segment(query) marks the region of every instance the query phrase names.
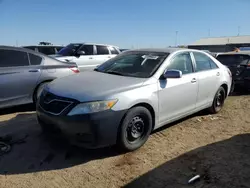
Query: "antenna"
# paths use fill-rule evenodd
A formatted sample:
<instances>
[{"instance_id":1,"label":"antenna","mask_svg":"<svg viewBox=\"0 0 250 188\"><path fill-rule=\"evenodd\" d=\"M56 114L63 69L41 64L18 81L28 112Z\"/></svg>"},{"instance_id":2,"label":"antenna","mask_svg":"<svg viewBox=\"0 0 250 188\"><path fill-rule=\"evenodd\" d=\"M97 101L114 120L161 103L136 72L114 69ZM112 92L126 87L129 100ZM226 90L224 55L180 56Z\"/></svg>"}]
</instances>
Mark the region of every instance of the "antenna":
<instances>
[{"instance_id":1,"label":"antenna","mask_svg":"<svg viewBox=\"0 0 250 188\"><path fill-rule=\"evenodd\" d=\"M238 37L240 34L240 26L238 26Z\"/></svg>"},{"instance_id":2,"label":"antenna","mask_svg":"<svg viewBox=\"0 0 250 188\"><path fill-rule=\"evenodd\" d=\"M178 31L174 32L176 33L175 40L175 47L177 47L177 43Z\"/></svg>"}]
</instances>

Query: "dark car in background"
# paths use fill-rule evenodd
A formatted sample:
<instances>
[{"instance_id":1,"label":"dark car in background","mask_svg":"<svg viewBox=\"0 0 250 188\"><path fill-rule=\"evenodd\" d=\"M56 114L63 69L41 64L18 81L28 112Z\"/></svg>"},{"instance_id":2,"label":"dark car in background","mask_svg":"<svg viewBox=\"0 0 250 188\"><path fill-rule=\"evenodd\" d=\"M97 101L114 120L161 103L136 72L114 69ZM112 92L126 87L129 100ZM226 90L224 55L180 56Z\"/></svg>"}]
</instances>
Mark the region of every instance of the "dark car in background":
<instances>
[{"instance_id":1,"label":"dark car in background","mask_svg":"<svg viewBox=\"0 0 250 188\"><path fill-rule=\"evenodd\" d=\"M48 55L52 55L57 53L65 46L55 45L34 45L32 46L23 46L23 48L25 48L33 50L37 52L44 53L42 54Z\"/></svg>"},{"instance_id":2,"label":"dark car in background","mask_svg":"<svg viewBox=\"0 0 250 188\"><path fill-rule=\"evenodd\" d=\"M250 51L242 51L240 52L236 52L222 53L218 54L216 58L223 64L228 67L231 71L232 73L233 83L234 87L232 89L250 90Z\"/></svg>"},{"instance_id":3,"label":"dark car in background","mask_svg":"<svg viewBox=\"0 0 250 188\"><path fill-rule=\"evenodd\" d=\"M28 49L15 47L0 46L0 108L8 107L36 102L44 86L45 86L50 82L58 78L74 74L79 72L77 65L75 63L71 63L61 62L57 60L43 54Z\"/></svg>"}]
</instances>

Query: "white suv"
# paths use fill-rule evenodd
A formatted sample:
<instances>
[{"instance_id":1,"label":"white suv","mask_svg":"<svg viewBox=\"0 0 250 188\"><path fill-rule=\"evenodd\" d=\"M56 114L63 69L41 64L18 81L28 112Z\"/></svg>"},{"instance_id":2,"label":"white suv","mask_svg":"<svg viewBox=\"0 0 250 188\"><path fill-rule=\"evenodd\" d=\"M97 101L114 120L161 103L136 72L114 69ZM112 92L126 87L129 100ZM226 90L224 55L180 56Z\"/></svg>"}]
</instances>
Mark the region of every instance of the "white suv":
<instances>
[{"instance_id":1,"label":"white suv","mask_svg":"<svg viewBox=\"0 0 250 188\"><path fill-rule=\"evenodd\" d=\"M55 55L53 57L61 61L75 62L78 66L81 71L87 70L91 70L103 63L109 59L116 56L117 54L121 53L118 47L113 46L109 45L98 44L84 43L71 43L63 48Z\"/></svg>"}]
</instances>

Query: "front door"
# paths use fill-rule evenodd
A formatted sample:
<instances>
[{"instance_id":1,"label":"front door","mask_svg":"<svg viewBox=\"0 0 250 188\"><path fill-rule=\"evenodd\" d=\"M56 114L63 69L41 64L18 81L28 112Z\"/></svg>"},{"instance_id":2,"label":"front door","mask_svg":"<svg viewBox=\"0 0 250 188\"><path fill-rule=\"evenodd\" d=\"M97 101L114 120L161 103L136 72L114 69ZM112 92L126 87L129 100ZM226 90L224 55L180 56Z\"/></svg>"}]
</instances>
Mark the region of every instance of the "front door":
<instances>
[{"instance_id":1,"label":"front door","mask_svg":"<svg viewBox=\"0 0 250 188\"><path fill-rule=\"evenodd\" d=\"M196 104L197 94L198 90L197 75L194 71L193 63L191 59L190 53L186 52L182 52L173 57L170 63L167 67L168 70L173 69L182 71L182 78L175 78L164 80L159 80L159 86L158 84L159 90L159 126L161 126L188 114L190 114L195 110Z\"/></svg>"},{"instance_id":2,"label":"front door","mask_svg":"<svg viewBox=\"0 0 250 188\"><path fill-rule=\"evenodd\" d=\"M80 70L81 71L93 70L98 64L98 60L94 52L94 45L84 45L77 51L84 51L85 53L85 55L82 55L78 57L73 57L75 58L71 61L75 62Z\"/></svg>"}]
</instances>

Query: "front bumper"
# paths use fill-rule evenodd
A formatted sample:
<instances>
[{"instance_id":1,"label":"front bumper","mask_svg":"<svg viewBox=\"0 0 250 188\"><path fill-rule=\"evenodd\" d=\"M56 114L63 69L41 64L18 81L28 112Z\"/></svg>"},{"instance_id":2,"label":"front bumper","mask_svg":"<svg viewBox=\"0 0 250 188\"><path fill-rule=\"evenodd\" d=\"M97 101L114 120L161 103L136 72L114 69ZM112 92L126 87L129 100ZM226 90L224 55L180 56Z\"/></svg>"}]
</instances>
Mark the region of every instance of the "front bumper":
<instances>
[{"instance_id":1,"label":"front bumper","mask_svg":"<svg viewBox=\"0 0 250 188\"><path fill-rule=\"evenodd\" d=\"M41 107L38 103L36 108L37 112L37 117L39 124L44 127L50 128L58 134L62 135L67 138L72 144L89 148L96 148L108 146L116 144L118 129L123 117L127 110L119 111L115 111L109 110L101 112L91 114L77 115L73 116L61 115L55 115L48 113L41 108Z\"/></svg>"}]
</instances>

